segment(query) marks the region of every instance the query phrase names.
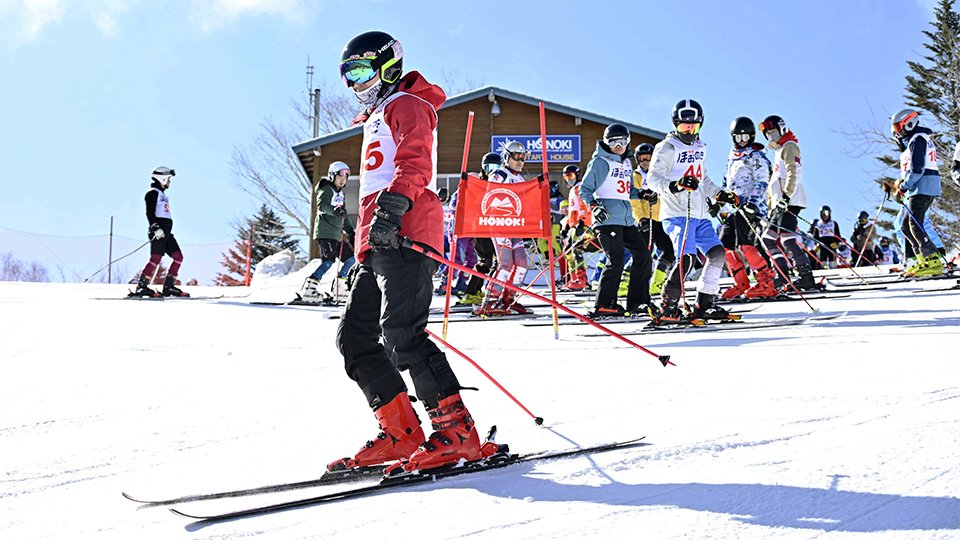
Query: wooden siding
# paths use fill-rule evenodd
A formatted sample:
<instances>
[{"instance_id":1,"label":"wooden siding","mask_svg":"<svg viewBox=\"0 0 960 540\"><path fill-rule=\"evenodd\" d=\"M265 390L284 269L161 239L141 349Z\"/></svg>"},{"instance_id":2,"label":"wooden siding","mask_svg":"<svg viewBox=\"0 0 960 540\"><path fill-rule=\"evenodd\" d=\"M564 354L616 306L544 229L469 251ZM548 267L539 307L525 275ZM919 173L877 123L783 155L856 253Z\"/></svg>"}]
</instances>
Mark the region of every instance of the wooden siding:
<instances>
[{"instance_id":1,"label":"wooden siding","mask_svg":"<svg viewBox=\"0 0 960 540\"><path fill-rule=\"evenodd\" d=\"M477 172L483 155L491 150L491 136L496 135L540 135L539 107L497 96L501 114L495 118L491 113L491 103L484 97L439 110L437 175L439 187L449 187L452 193L458 183L469 111L475 112L467 171ZM342 160L349 165L353 174L345 189L346 203L349 217L354 224L359 203L359 179L362 133L320 147L320 156L313 156L308 152L298 156L315 184L325 175L330 163ZM597 140L601 138L606 125L584 119L576 126L575 116L548 110L544 112L547 135L581 135L581 159L577 164L584 170L595 148ZM561 177L561 170L570 163L549 163L551 178L559 181L563 194L568 191ZM527 162L525 171L531 178L542 171L542 162ZM643 142L656 143L660 141L633 132L631 139L632 148ZM310 242L310 258L318 256L318 249L315 242ZM315 217L315 197L311 207L311 228Z\"/></svg>"}]
</instances>

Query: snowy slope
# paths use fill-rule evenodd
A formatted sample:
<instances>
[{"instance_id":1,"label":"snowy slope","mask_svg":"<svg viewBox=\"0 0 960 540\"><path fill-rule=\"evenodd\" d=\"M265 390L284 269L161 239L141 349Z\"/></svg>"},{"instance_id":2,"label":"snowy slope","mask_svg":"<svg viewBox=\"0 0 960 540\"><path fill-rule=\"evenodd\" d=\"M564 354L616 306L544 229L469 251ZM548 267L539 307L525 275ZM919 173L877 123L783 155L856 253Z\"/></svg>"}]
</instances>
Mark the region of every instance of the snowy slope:
<instances>
[{"instance_id":1,"label":"snowy slope","mask_svg":"<svg viewBox=\"0 0 960 540\"><path fill-rule=\"evenodd\" d=\"M550 327L533 328L506 321L451 324L448 339L479 363L546 423L541 428L465 361L450 355L463 384L482 389L465 393L465 401L484 432L492 422L515 451L557 449L646 435L651 446L565 461L522 465L366 498L196 528L162 508L143 508L120 497L121 490L151 498L307 479L320 473L328 461L351 453L376 432L376 423L357 388L347 379L333 341L337 323L322 309L248 305L247 298L154 302L92 299L125 294L125 286L0 283L2 372L0 418L0 539L70 538L498 538L823 538L960 539L960 371L956 353L960 330L960 294L913 294L913 290L950 285L950 281L908 284L812 303L824 311L848 310L842 319L798 327L690 335L636 336L632 339L658 353L671 355L677 366L662 368L655 358L609 338L581 337L587 327L563 326L557 342ZM254 498L186 504L181 509L200 512L224 510L325 492L323 488ZM797 316L809 310L800 302L763 305L745 318ZM247 294L243 289L191 288L193 294Z\"/></svg>"}]
</instances>

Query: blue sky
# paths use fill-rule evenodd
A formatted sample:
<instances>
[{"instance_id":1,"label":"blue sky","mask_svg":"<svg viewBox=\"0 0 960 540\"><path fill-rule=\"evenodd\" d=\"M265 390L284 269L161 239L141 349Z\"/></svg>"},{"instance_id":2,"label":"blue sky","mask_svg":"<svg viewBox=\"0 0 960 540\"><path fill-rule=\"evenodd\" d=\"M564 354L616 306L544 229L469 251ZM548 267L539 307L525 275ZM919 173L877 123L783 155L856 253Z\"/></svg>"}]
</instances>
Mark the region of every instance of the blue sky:
<instances>
[{"instance_id":1,"label":"blue sky","mask_svg":"<svg viewBox=\"0 0 960 540\"><path fill-rule=\"evenodd\" d=\"M336 68L343 44L357 32L385 29L403 42L406 66L437 80L442 74L508 89L666 131L672 105L681 98L697 98L704 107L709 173L720 180L730 143L728 128L733 117L780 114L801 140L811 220L822 203L831 205L846 237L859 209L874 210L882 197L870 179L878 172L872 159L849 157L854 145L839 132L875 125L886 128L888 115L901 107L907 61L921 58L923 35L932 19L932 1L703 2L389 2L277 0L178 0L160 3L141 0L0 0L0 227L48 235L83 236L104 234L113 215L116 235L146 239L142 200L151 167L165 164L178 170L170 194L178 239L185 244L233 241L232 222L253 213L258 205L238 188L229 162L234 147L253 144L266 117L281 121L294 118L291 102L304 96L307 57L316 68L315 84L343 93Z\"/></svg>"}]
</instances>

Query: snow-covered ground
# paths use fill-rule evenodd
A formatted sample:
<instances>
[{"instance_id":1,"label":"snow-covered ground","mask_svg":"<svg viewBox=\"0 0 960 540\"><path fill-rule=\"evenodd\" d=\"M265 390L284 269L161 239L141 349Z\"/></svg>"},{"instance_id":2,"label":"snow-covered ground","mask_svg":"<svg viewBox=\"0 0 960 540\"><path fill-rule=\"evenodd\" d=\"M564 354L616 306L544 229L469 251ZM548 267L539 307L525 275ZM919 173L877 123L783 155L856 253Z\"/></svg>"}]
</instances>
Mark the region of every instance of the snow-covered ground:
<instances>
[{"instance_id":1,"label":"snow-covered ground","mask_svg":"<svg viewBox=\"0 0 960 540\"><path fill-rule=\"evenodd\" d=\"M319 475L328 461L351 453L376 432L376 422L355 385L345 375L333 341L337 324L325 309L250 305L247 297L181 301L94 300L125 294L125 286L0 283L2 387L0 398L0 539L329 538L736 538L825 538L960 539L960 294L913 294L914 290L952 284L936 281L852 294L849 298L812 301L816 309L849 312L835 321L779 329L632 337L658 354L671 354L676 366L663 367L652 357L611 338L582 337L587 327L563 326L557 342L550 327L525 327L514 321L452 323L448 340L481 365L545 422L542 428L468 364L451 353L451 362L465 385L481 388L464 399L483 432L492 422L515 451L557 449L646 435L650 446L573 459L516 466L370 497L199 527L160 508L143 508L121 497L121 491L152 498L307 479ZM336 487L248 498L187 504L179 508L203 513L298 498ZM801 301L764 305L744 318L796 316L809 310ZM245 295L251 290L188 287L193 294Z\"/></svg>"}]
</instances>

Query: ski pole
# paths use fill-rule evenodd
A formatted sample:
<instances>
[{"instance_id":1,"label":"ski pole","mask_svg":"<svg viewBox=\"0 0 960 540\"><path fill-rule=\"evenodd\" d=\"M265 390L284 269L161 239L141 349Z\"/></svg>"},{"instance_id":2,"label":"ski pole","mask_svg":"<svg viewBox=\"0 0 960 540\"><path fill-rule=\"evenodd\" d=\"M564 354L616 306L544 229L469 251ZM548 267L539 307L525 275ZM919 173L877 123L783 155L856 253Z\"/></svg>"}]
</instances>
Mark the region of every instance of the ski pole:
<instances>
[{"instance_id":1,"label":"ski pole","mask_svg":"<svg viewBox=\"0 0 960 540\"><path fill-rule=\"evenodd\" d=\"M864 251L871 236L875 227L881 211L888 198L889 193L885 191L883 199L877 210L877 214L875 216L872 224L863 243ZM854 266L858 266L863 257L863 253L860 253Z\"/></svg>"},{"instance_id":2,"label":"ski pole","mask_svg":"<svg viewBox=\"0 0 960 540\"><path fill-rule=\"evenodd\" d=\"M544 421L543 418L535 415L486 371L477 363L462 352L448 343L448 342L438 336L428 329L425 329L428 335L439 342L448 349L452 351L473 366L525 412L533 418L536 425L542 425Z\"/></svg>"},{"instance_id":3,"label":"ski pole","mask_svg":"<svg viewBox=\"0 0 960 540\"><path fill-rule=\"evenodd\" d=\"M148 240L132 251L114 260L109 262L82 281L85 283L112 264L117 262L135 253L141 249L145 246L151 242Z\"/></svg>"},{"instance_id":4,"label":"ski pole","mask_svg":"<svg viewBox=\"0 0 960 540\"><path fill-rule=\"evenodd\" d=\"M833 254L839 264L843 261L844 267L848 269L859 279L866 285L870 284L851 266L846 261L839 253L831 248L831 247L821 240L812 235L801 231L797 231L803 239L808 238L819 244L822 247L832 254ZM812 253L801 244L800 245L805 251L812 256ZM822 267L822 262L817 259L821 264Z\"/></svg>"},{"instance_id":5,"label":"ski pole","mask_svg":"<svg viewBox=\"0 0 960 540\"><path fill-rule=\"evenodd\" d=\"M921 222L916 217L907 204L902 199L900 204L912 220L917 226L919 231L921 231L924 237L932 243L926 230ZM904 235L906 239L906 232L909 232L916 242L918 247L915 250L918 255L922 255L922 240L918 238L910 231L906 231ZM936 249L934 252L938 258L944 259Z\"/></svg>"},{"instance_id":6,"label":"ski pole","mask_svg":"<svg viewBox=\"0 0 960 540\"><path fill-rule=\"evenodd\" d=\"M800 291L793 283L789 276L776 264L772 254L763 241L763 236L758 236L759 243L770 260L770 264L780 275L785 281L807 305L814 313L819 312L809 302ZM757 231L753 226L751 221L744 211L742 207L738 207L737 210L744 219L753 232L757 235ZM777 227L778 231L776 230L777 240L779 237L781 226L768 222L762 234L767 235L772 227ZM788 260L786 255L779 243L775 243L778 249L785 260Z\"/></svg>"},{"instance_id":7,"label":"ski pole","mask_svg":"<svg viewBox=\"0 0 960 540\"><path fill-rule=\"evenodd\" d=\"M549 304L581 321L591 325L629 345L657 358L663 366L675 365L670 359L670 355L660 355L640 345L596 322L557 302L533 292L527 291L527 294L545 303ZM483 277L481 273L449 260L431 250L424 247L404 237L400 238L402 246L417 252L440 263L451 264L457 269L472 275ZM516 292L522 292L522 289L510 283L490 277L491 282Z\"/></svg>"},{"instance_id":8,"label":"ski pole","mask_svg":"<svg viewBox=\"0 0 960 540\"><path fill-rule=\"evenodd\" d=\"M850 248L852 252L858 255L861 255L861 252L854 247L841 236L839 239L843 244ZM799 215L795 213L789 212L800 220L812 226L813 223ZM873 266L879 270L882 270L874 262Z\"/></svg>"}]
</instances>

